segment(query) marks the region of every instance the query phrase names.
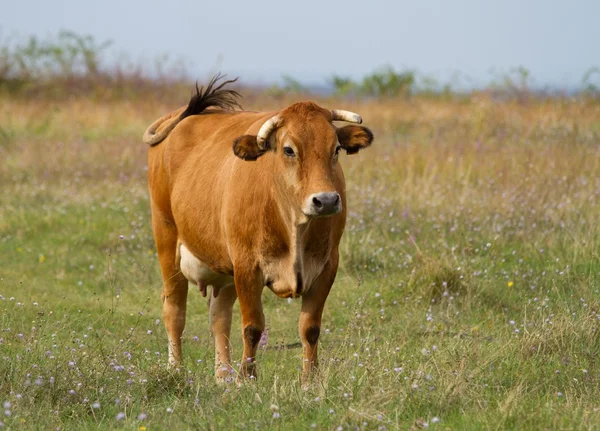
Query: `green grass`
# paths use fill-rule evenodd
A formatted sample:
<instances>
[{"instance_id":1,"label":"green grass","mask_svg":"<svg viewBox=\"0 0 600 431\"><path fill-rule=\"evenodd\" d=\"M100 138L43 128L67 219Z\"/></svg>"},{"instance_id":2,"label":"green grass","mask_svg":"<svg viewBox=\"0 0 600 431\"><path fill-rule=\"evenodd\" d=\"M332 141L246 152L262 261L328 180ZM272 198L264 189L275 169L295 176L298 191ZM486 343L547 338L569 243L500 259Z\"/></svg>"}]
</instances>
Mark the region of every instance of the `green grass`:
<instances>
[{"instance_id":1,"label":"green grass","mask_svg":"<svg viewBox=\"0 0 600 431\"><path fill-rule=\"evenodd\" d=\"M475 99L469 102L420 101L342 106L360 112L377 137L373 148L353 157L343 157L348 186L350 216L341 246L342 262L323 320L320 373L307 391L301 389L297 323L300 302L281 300L266 290L264 297L269 342L259 355L259 379L240 387L216 387L206 301L193 288L190 293L184 344L185 366L175 372L166 368L167 339L161 319L161 280L151 231L145 172L146 150L138 138L146 125L169 109L153 103L139 112L126 103L64 102L42 116L36 103L4 101L1 114L0 155L0 389L4 427L12 429L284 429L549 429L597 429L600 425L599 389L600 317L600 199L598 107L555 99L526 106ZM240 360L239 311L234 307L233 358ZM322 101L325 106L339 105L340 101Z\"/></svg>"}]
</instances>

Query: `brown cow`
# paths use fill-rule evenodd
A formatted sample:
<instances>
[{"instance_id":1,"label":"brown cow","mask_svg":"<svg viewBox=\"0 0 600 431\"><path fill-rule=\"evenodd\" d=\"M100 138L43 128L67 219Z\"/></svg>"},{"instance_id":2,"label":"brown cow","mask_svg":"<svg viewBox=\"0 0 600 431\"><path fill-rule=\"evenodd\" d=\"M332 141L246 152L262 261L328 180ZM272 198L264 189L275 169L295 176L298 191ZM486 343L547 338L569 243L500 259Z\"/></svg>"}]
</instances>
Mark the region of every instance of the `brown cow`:
<instances>
[{"instance_id":1,"label":"brown cow","mask_svg":"<svg viewBox=\"0 0 600 431\"><path fill-rule=\"evenodd\" d=\"M354 125L338 128L331 125L334 120L362 123L360 116L347 111L323 109L313 102L296 103L281 111L268 113L236 111L238 93L223 86L234 81L219 82L216 76L205 89L198 89L188 105L154 122L144 134L144 142L150 145L148 168L153 230L164 283L162 294L163 316L169 340L169 363L176 364L182 360L181 337L185 326L188 280L197 284L204 296L208 285L213 286L213 299L209 298L210 324L215 340L215 370L217 381L229 381L234 373L231 363L229 342L233 303L239 298L242 318L243 353L240 377L256 377L255 354L265 323L261 299L264 285L283 298L302 297L299 331L303 347L304 360L302 377L304 381L317 364L317 347L324 305L338 269L338 246L344 229L346 217L345 180L337 154L343 149L352 154L370 145L374 136L367 128Z\"/></svg>"}]
</instances>

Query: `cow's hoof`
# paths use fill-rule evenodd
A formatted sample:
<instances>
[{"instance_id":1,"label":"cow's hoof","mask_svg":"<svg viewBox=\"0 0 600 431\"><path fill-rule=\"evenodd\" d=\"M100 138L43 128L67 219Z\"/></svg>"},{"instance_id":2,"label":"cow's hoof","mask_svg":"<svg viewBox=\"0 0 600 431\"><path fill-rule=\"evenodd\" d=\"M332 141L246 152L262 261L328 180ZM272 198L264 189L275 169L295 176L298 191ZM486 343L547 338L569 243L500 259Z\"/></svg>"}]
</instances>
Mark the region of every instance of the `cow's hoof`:
<instances>
[{"instance_id":1,"label":"cow's hoof","mask_svg":"<svg viewBox=\"0 0 600 431\"><path fill-rule=\"evenodd\" d=\"M239 376L236 380L236 384L238 388L243 386L246 385L256 382L256 376L252 375L250 376L245 376L247 377Z\"/></svg>"},{"instance_id":2,"label":"cow's hoof","mask_svg":"<svg viewBox=\"0 0 600 431\"><path fill-rule=\"evenodd\" d=\"M217 386L228 386L234 383L236 380L235 376L216 376L215 379Z\"/></svg>"},{"instance_id":3,"label":"cow's hoof","mask_svg":"<svg viewBox=\"0 0 600 431\"><path fill-rule=\"evenodd\" d=\"M314 387L314 383L315 379L314 380L314 375L310 374L304 375L306 374L303 374L300 381L301 385L301 389L304 391L308 391L310 388Z\"/></svg>"},{"instance_id":4,"label":"cow's hoof","mask_svg":"<svg viewBox=\"0 0 600 431\"><path fill-rule=\"evenodd\" d=\"M257 376L257 370L256 363L254 362L248 362L243 364L242 364L240 372L241 376L241 377L249 379L255 379Z\"/></svg>"},{"instance_id":5,"label":"cow's hoof","mask_svg":"<svg viewBox=\"0 0 600 431\"><path fill-rule=\"evenodd\" d=\"M305 391L315 387L318 383L320 378L320 373L318 368L312 367L311 369L303 371L301 377L300 381L302 390Z\"/></svg>"},{"instance_id":6,"label":"cow's hoof","mask_svg":"<svg viewBox=\"0 0 600 431\"><path fill-rule=\"evenodd\" d=\"M167 364L167 369L172 372L180 372L182 366L181 362L177 361L172 361L170 360Z\"/></svg>"},{"instance_id":7,"label":"cow's hoof","mask_svg":"<svg viewBox=\"0 0 600 431\"><path fill-rule=\"evenodd\" d=\"M235 370L229 365L219 365L215 370L215 377L217 385L221 386L230 384L234 382L236 377Z\"/></svg>"},{"instance_id":8,"label":"cow's hoof","mask_svg":"<svg viewBox=\"0 0 600 431\"><path fill-rule=\"evenodd\" d=\"M241 368L240 373L237 379L237 383L238 387L251 382L255 382L257 378L257 368L255 362L248 363L242 364Z\"/></svg>"}]
</instances>

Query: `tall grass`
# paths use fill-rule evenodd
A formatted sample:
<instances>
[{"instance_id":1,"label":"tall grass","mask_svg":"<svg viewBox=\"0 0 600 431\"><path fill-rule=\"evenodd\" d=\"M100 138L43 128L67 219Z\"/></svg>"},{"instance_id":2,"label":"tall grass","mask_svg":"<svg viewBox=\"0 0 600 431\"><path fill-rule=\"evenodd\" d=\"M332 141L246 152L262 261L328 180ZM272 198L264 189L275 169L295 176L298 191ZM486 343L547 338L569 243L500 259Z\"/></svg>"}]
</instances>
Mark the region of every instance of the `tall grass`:
<instances>
[{"instance_id":1,"label":"tall grass","mask_svg":"<svg viewBox=\"0 0 600 431\"><path fill-rule=\"evenodd\" d=\"M326 307L322 340L322 368L312 388L303 392L299 380L300 353L296 324L300 302L279 300L266 291L264 297L268 330L259 356L259 381L239 388L215 386L212 365L213 352L205 301L191 291L184 343L185 364L179 371L168 371L159 297L161 282L151 231L146 178L146 149L139 135L153 119L186 101L151 97L144 103L122 99L34 99L4 94L0 104L0 309L0 398L4 427L24 429L140 428L261 429L492 429L594 429L600 426L597 398L599 387L599 290L600 105L588 98L556 98L500 101L482 94L451 101L421 97L375 101L319 99L321 105L358 111L377 136L374 146L361 154L342 158L348 185L349 222L341 245L342 265ZM256 93L245 102L246 109L277 109L294 101L289 97L276 101ZM234 359L241 355L241 337L234 331Z\"/></svg>"}]
</instances>

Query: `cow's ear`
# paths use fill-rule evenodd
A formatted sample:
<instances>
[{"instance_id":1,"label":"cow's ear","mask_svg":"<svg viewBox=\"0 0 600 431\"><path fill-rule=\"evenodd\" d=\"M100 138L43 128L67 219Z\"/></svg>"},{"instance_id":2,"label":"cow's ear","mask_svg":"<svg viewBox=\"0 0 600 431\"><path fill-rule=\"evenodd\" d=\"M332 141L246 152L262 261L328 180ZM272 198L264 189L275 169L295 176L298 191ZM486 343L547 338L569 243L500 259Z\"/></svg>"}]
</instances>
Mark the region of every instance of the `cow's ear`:
<instances>
[{"instance_id":1,"label":"cow's ear","mask_svg":"<svg viewBox=\"0 0 600 431\"><path fill-rule=\"evenodd\" d=\"M338 140L342 148L349 154L354 154L372 144L374 138L373 134L367 127L352 125L350 125L337 129Z\"/></svg>"},{"instance_id":2,"label":"cow's ear","mask_svg":"<svg viewBox=\"0 0 600 431\"><path fill-rule=\"evenodd\" d=\"M233 151L236 156L244 160L253 161L257 159L267 151L267 149L263 149L258 146L257 140L256 136L249 135L245 135L238 138L234 141L233 147Z\"/></svg>"}]
</instances>

